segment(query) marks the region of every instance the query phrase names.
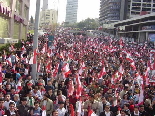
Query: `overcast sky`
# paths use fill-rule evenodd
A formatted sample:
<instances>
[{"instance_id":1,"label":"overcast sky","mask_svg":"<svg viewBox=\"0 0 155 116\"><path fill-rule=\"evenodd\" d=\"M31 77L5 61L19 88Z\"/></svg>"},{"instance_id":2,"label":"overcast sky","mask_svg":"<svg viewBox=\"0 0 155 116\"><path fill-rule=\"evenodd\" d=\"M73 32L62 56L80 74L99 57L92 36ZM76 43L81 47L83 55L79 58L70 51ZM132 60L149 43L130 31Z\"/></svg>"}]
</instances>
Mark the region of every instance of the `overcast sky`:
<instances>
[{"instance_id":1,"label":"overcast sky","mask_svg":"<svg viewBox=\"0 0 155 116\"><path fill-rule=\"evenodd\" d=\"M78 22L85 19L89 17L90 18L98 18L99 16L100 0L79 0L78 15ZM60 10L58 11L59 13L58 18L58 22L62 22L65 21L66 10L66 6L67 0L49 0L49 9L56 9ZM30 11L29 15L35 17L36 1L37 0L29 0L31 1L30 4ZM42 6L43 0L41 0L41 8Z\"/></svg>"}]
</instances>

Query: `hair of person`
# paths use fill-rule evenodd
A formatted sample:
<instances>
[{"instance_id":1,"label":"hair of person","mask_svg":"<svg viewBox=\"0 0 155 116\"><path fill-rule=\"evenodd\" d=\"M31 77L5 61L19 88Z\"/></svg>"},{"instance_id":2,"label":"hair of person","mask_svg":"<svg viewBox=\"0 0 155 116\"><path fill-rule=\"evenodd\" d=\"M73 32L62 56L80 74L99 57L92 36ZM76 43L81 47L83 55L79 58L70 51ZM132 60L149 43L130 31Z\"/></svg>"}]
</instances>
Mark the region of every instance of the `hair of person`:
<instances>
[{"instance_id":1,"label":"hair of person","mask_svg":"<svg viewBox=\"0 0 155 116\"><path fill-rule=\"evenodd\" d=\"M15 107L15 103L14 102L10 102L9 105L9 106L14 105Z\"/></svg>"}]
</instances>

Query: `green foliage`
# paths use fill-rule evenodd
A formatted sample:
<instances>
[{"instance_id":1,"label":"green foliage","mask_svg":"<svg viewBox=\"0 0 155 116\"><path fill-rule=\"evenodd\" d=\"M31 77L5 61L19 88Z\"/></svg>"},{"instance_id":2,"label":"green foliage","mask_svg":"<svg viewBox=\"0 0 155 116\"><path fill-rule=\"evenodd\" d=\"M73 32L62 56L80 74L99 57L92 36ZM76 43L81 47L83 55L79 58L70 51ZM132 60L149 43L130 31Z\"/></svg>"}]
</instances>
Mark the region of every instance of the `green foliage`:
<instances>
[{"instance_id":1,"label":"green foliage","mask_svg":"<svg viewBox=\"0 0 155 116\"><path fill-rule=\"evenodd\" d=\"M84 20L77 23L70 24L66 22L64 26L66 27L70 27L74 28L85 29L83 28L90 30L91 30L95 29L99 27L99 23L98 19L94 19L88 18Z\"/></svg>"},{"instance_id":2,"label":"green foliage","mask_svg":"<svg viewBox=\"0 0 155 116\"><path fill-rule=\"evenodd\" d=\"M10 53L9 48L11 46L10 43L6 43L8 44L4 44L0 46L0 52L3 52L4 49L6 52L6 53ZM14 44L14 48L17 48L18 49L22 47L22 44L20 40L19 42Z\"/></svg>"},{"instance_id":3,"label":"green foliage","mask_svg":"<svg viewBox=\"0 0 155 116\"><path fill-rule=\"evenodd\" d=\"M92 19L88 18L84 20L78 23L77 22L77 27L81 29L85 28L89 30L93 29L91 30L98 28L99 27L99 23L97 19Z\"/></svg>"}]
</instances>

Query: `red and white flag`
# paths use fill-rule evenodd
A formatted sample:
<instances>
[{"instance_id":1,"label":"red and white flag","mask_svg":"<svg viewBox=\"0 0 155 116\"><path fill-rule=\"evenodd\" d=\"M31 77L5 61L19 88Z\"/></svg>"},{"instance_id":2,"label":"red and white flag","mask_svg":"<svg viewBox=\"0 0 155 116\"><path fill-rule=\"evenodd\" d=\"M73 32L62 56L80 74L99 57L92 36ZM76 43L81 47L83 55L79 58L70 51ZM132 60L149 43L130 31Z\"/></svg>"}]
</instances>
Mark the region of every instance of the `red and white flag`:
<instances>
[{"instance_id":1,"label":"red and white flag","mask_svg":"<svg viewBox=\"0 0 155 116\"><path fill-rule=\"evenodd\" d=\"M98 78L100 79L101 78L105 75L106 75L106 72L105 67L103 67L99 74Z\"/></svg>"},{"instance_id":2,"label":"red and white flag","mask_svg":"<svg viewBox=\"0 0 155 116\"><path fill-rule=\"evenodd\" d=\"M0 85L2 85L3 78L2 73L2 65L0 63Z\"/></svg>"},{"instance_id":3,"label":"red and white flag","mask_svg":"<svg viewBox=\"0 0 155 116\"><path fill-rule=\"evenodd\" d=\"M73 95L74 89L74 85L72 80L70 80L69 83L68 96L69 96Z\"/></svg>"},{"instance_id":4,"label":"red and white flag","mask_svg":"<svg viewBox=\"0 0 155 116\"><path fill-rule=\"evenodd\" d=\"M76 96L77 100L81 95L82 91L82 85L79 77L77 73L76 78L76 86L77 84Z\"/></svg>"},{"instance_id":5,"label":"red and white flag","mask_svg":"<svg viewBox=\"0 0 155 116\"><path fill-rule=\"evenodd\" d=\"M22 90L21 81L22 80L19 80L16 86L16 93L18 93Z\"/></svg>"},{"instance_id":6,"label":"red and white flag","mask_svg":"<svg viewBox=\"0 0 155 116\"><path fill-rule=\"evenodd\" d=\"M11 57L8 57L6 60L7 64L11 66L12 66L11 59Z\"/></svg>"},{"instance_id":7,"label":"red and white flag","mask_svg":"<svg viewBox=\"0 0 155 116\"><path fill-rule=\"evenodd\" d=\"M36 64L37 56L37 50L35 49L32 56L31 57L29 61L29 64Z\"/></svg>"},{"instance_id":8,"label":"red and white flag","mask_svg":"<svg viewBox=\"0 0 155 116\"><path fill-rule=\"evenodd\" d=\"M65 66L62 68L62 71L66 78L71 72L69 66L69 64L67 63L63 65Z\"/></svg>"},{"instance_id":9,"label":"red and white flag","mask_svg":"<svg viewBox=\"0 0 155 116\"><path fill-rule=\"evenodd\" d=\"M94 112L93 110L89 110L88 112L88 116L97 116Z\"/></svg>"}]
</instances>

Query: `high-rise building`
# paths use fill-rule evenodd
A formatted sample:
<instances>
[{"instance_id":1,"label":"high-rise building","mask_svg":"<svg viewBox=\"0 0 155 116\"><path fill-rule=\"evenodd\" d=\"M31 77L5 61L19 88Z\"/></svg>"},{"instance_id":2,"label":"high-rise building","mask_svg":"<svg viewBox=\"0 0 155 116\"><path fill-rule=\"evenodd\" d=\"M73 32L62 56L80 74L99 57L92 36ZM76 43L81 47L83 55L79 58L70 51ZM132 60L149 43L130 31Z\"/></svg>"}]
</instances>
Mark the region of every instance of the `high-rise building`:
<instances>
[{"instance_id":1,"label":"high-rise building","mask_svg":"<svg viewBox=\"0 0 155 116\"><path fill-rule=\"evenodd\" d=\"M129 5L128 10L129 18L130 18L140 15L151 14L149 13L155 12L155 0L129 0L130 6Z\"/></svg>"},{"instance_id":2,"label":"high-rise building","mask_svg":"<svg viewBox=\"0 0 155 116\"><path fill-rule=\"evenodd\" d=\"M30 0L0 0L1 1L0 6L0 25L1 23L0 30L0 38L4 38L19 39L26 39L27 31L28 27L29 11L30 4Z\"/></svg>"},{"instance_id":3,"label":"high-rise building","mask_svg":"<svg viewBox=\"0 0 155 116\"><path fill-rule=\"evenodd\" d=\"M153 12L155 12L155 0L100 0L100 14L99 21L101 25L106 23L117 22L115 21L125 20L129 18L135 17L141 15L149 14Z\"/></svg>"},{"instance_id":4,"label":"high-rise building","mask_svg":"<svg viewBox=\"0 0 155 116\"><path fill-rule=\"evenodd\" d=\"M66 13L66 18L65 22L68 23L73 23L77 22L77 16L78 4L78 0L67 0Z\"/></svg>"},{"instance_id":5,"label":"high-rise building","mask_svg":"<svg viewBox=\"0 0 155 116\"><path fill-rule=\"evenodd\" d=\"M40 17L39 26L44 28L48 27L47 28L52 25L57 23L58 19L58 11L53 9L48 9L46 10L42 10L40 13Z\"/></svg>"},{"instance_id":6,"label":"high-rise building","mask_svg":"<svg viewBox=\"0 0 155 116\"><path fill-rule=\"evenodd\" d=\"M48 8L48 0L43 0L43 5L42 10L47 10Z\"/></svg>"},{"instance_id":7,"label":"high-rise building","mask_svg":"<svg viewBox=\"0 0 155 116\"><path fill-rule=\"evenodd\" d=\"M122 20L126 17L124 17L126 2L128 0L101 0L100 3L100 15L99 20L100 24L107 23L115 22L121 20Z\"/></svg>"}]
</instances>

